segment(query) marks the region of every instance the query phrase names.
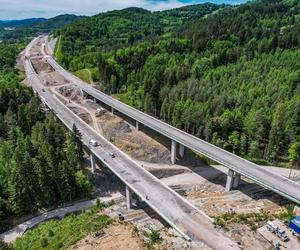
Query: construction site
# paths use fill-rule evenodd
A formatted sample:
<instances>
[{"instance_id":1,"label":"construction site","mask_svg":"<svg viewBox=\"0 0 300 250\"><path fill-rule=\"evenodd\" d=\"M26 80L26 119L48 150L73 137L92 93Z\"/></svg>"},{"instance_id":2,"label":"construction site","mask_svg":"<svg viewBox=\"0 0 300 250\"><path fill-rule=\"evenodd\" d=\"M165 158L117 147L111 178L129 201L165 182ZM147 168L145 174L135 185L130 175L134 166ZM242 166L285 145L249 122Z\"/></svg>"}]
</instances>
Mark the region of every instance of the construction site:
<instances>
[{"instance_id":1,"label":"construction site","mask_svg":"<svg viewBox=\"0 0 300 250\"><path fill-rule=\"evenodd\" d=\"M237 242L242 249L274 249L274 242L270 241L257 229L265 225L266 221L280 217L280 214L287 213L290 202L275 193L264 188L243 177L238 188L225 193L226 175L227 169L220 165L205 161L203 157L187 150L185 159L179 158L175 165L171 164L170 155L170 146L168 140L162 136L145 128L136 131L135 125L116 112L112 113L107 107L101 105L84 94L79 87L73 84L53 70L43 58L40 42L30 49L34 56L32 60L34 67L45 87L49 89L69 108L100 134L139 163L143 167L216 221L216 226L227 236ZM108 235L120 235L113 239L113 243L107 238L91 235L77 243L72 249L95 249L100 246L108 246L104 249L114 249L124 247L128 249L147 249L143 243L146 239L147 232L158 231L163 241L156 249L209 249L200 242L188 242L181 238L173 229L168 227L154 212L136 197L133 209L128 210L125 203L125 199L121 199L113 205L105 210L106 214L112 217L126 222L114 225L105 232ZM89 176L94 188L94 197L123 192L123 185L113 173L98 162L96 171L92 174L88 155L86 155L85 173ZM276 167L269 167L274 172L286 177L290 177L290 170ZM300 182L300 171L294 170L292 175L293 181ZM286 249L299 249L299 244L296 240L294 244L289 245ZM256 214L265 213L264 219L256 220ZM250 219L244 220L240 215L244 215ZM230 219L225 218L229 214Z\"/></svg>"}]
</instances>

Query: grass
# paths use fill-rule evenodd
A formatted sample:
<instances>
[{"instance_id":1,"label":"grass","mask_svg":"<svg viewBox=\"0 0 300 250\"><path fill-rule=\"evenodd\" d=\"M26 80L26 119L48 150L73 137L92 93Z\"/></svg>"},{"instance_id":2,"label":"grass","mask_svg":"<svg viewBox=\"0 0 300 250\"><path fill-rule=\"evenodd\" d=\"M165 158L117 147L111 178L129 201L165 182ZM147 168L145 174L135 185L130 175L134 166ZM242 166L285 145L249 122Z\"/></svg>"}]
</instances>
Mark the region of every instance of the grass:
<instances>
[{"instance_id":1,"label":"grass","mask_svg":"<svg viewBox=\"0 0 300 250\"><path fill-rule=\"evenodd\" d=\"M54 50L54 54L56 58L62 57L61 56L61 35L60 35L55 46Z\"/></svg>"},{"instance_id":2,"label":"grass","mask_svg":"<svg viewBox=\"0 0 300 250\"><path fill-rule=\"evenodd\" d=\"M91 73L89 69L84 69L74 72L74 76L75 75L81 79L82 80L88 83L92 83L92 78Z\"/></svg>"},{"instance_id":3,"label":"grass","mask_svg":"<svg viewBox=\"0 0 300 250\"><path fill-rule=\"evenodd\" d=\"M158 231L154 230L149 234L149 236L150 242L155 244L156 243L161 243L162 239L160 236L160 233Z\"/></svg>"},{"instance_id":4,"label":"grass","mask_svg":"<svg viewBox=\"0 0 300 250\"><path fill-rule=\"evenodd\" d=\"M62 249L66 249L80 240L90 233L104 228L105 227L110 224L111 220L108 216L99 214L99 210L100 210L102 206L100 202L97 205L90 209L78 215L73 214L68 216L61 220L52 220L41 224L36 228L29 231L22 237L17 239L17 240L13 246L13 249L23 250L28 249L34 250L41 249L47 249L51 250Z\"/></svg>"},{"instance_id":5,"label":"grass","mask_svg":"<svg viewBox=\"0 0 300 250\"><path fill-rule=\"evenodd\" d=\"M254 231L265 224L268 220L273 220L278 219L282 221L287 224L294 216L293 212L293 206L288 206L286 212L277 213L273 214L265 211L263 211L259 213L247 213L235 214L225 213L224 215L216 217L215 220L215 224L221 227L226 231L229 231L228 227L230 223L237 223L246 225L250 227Z\"/></svg>"},{"instance_id":6,"label":"grass","mask_svg":"<svg viewBox=\"0 0 300 250\"><path fill-rule=\"evenodd\" d=\"M151 230L150 234L145 231L142 232L145 237L148 238L147 243L147 247L149 250L154 248L154 245L159 245L163 240L160 235L160 233L156 230Z\"/></svg>"}]
</instances>

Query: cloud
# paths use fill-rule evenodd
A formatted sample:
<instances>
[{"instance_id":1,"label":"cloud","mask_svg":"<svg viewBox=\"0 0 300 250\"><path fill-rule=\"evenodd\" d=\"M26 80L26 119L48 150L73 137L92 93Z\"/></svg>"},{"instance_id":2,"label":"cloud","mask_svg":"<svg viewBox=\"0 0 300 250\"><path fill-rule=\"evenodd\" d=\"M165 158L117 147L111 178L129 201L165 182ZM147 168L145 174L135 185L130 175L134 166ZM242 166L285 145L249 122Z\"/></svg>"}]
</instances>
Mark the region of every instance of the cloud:
<instances>
[{"instance_id":1,"label":"cloud","mask_svg":"<svg viewBox=\"0 0 300 250\"><path fill-rule=\"evenodd\" d=\"M189 4L194 4L208 1L203 0L107 0L38 0L0 0L0 19L18 19L34 17L51 17L62 14L92 15L109 10L120 9L128 7L140 7L151 10L161 10L179 7ZM222 2L222 0L212 0L215 2ZM229 2L234 0L223 0Z\"/></svg>"}]
</instances>

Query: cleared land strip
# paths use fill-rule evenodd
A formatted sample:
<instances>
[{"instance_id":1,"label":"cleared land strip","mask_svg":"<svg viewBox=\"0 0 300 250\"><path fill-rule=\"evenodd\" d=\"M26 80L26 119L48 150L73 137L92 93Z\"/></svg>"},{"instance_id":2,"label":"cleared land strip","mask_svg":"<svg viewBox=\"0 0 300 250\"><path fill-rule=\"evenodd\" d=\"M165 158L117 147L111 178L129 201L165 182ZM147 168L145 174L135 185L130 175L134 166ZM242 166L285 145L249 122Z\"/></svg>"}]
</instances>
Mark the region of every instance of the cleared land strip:
<instances>
[{"instance_id":1,"label":"cleared land strip","mask_svg":"<svg viewBox=\"0 0 300 250\"><path fill-rule=\"evenodd\" d=\"M127 185L167 222L173 227L188 238L195 240L200 240L213 249L238 249L237 245L218 231L214 226L211 220L206 215L191 204L144 169L129 157L100 135L77 116L55 97L49 90L45 88L36 74L29 59L25 61L25 65L26 73L30 83L50 109L54 111L60 120L71 130L74 123L81 133L83 143L89 147L89 140L94 139L98 141L101 146L90 148L91 152L109 168ZM109 155L110 152L114 152L116 157L112 159Z\"/></svg>"},{"instance_id":2,"label":"cleared land strip","mask_svg":"<svg viewBox=\"0 0 300 250\"><path fill-rule=\"evenodd\" d=\"M109 96L90 86L64 69L50 56L46 55L45 57L50 65L60 74L71 82L79 86L83 91L104 103L105 103L113 108L139 122L168 137L190 149L198 153L202 154L215 161L231 169L252 180L258 184L279 194L299 204L300 204L300 184L274 173L266 168L253 163L213 145L207 142L178 129L168 124L129 106Z\"/></svg>"}]
</instances>

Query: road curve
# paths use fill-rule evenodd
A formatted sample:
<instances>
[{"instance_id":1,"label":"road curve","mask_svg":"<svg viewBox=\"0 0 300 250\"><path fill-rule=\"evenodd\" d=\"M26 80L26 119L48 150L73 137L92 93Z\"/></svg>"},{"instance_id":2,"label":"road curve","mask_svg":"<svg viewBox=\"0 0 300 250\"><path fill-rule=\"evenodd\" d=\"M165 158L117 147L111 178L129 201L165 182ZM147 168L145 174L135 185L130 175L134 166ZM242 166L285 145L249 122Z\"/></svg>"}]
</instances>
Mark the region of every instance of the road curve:
<instances>
[{"instance_id":1,"label":"road curve","mask_svg":"<svg viewBox=\"0 0 300 250\"><path fill-rule=\"evenodd\" d=\"M205 141L198 138L176 128L168 124L129 106L92 87L64 69L57 63L53 57L44 51L44 56L52 68L71 82L79 86L83 91L106 104L146 126L166 136L192 150L203 155L204 155L218 163L227 167L259 184L259 185L271 190L287 198L296 203L300 204L300 184L274 173L265 167L260 166L233 154Z\"/></svg>"},{"instance_id":2,"label":"road curve","mask_svg":"<svg viewBox=\"0 0 300 250\"><path fill-rule=\"evenodd\" d=\"M75 204L64 207L59 208L43 213L24 222L15 227L8 231L0 235L0 239L7 243L14 243L18 237L21 237L26 231L35 227L41 223L48 220L57 218L61 219L65 217L66 215L80 211L88 209L96 204L97 199L101 198L100 199L102 203L107 204L112 201L120 199L122 195L118 193L112 195L112 197L101 197L93 199L89 200L76 202Z\"/></svg>"},{"instance_id":3,"label":"road curve","mask_svg":"<svg viewBox=\"0 0 300 250\"><path fill-rule=\"evenodd\" d=\"M125 184L129 186L131 190L139 196L155 211L167 222L179 232L187 239L200 240L213 249L239 249L236 243L227 238L214 227L213 222L210 218L155 177L143 168L136 162L95 131L69 109L51 92L43 85L35 71L29 58L31 43L27 48L26 53L27 57L24 64L27 77L32 87L39 95L43 101L70 130L74 123L82 135L82 141L101 162L113 171ZM96 147L91 147L88 142L92 139L97 140L100 146ZM112 151L116 155L115 159L109 156Z\"/></svg>"}]
</instances>

